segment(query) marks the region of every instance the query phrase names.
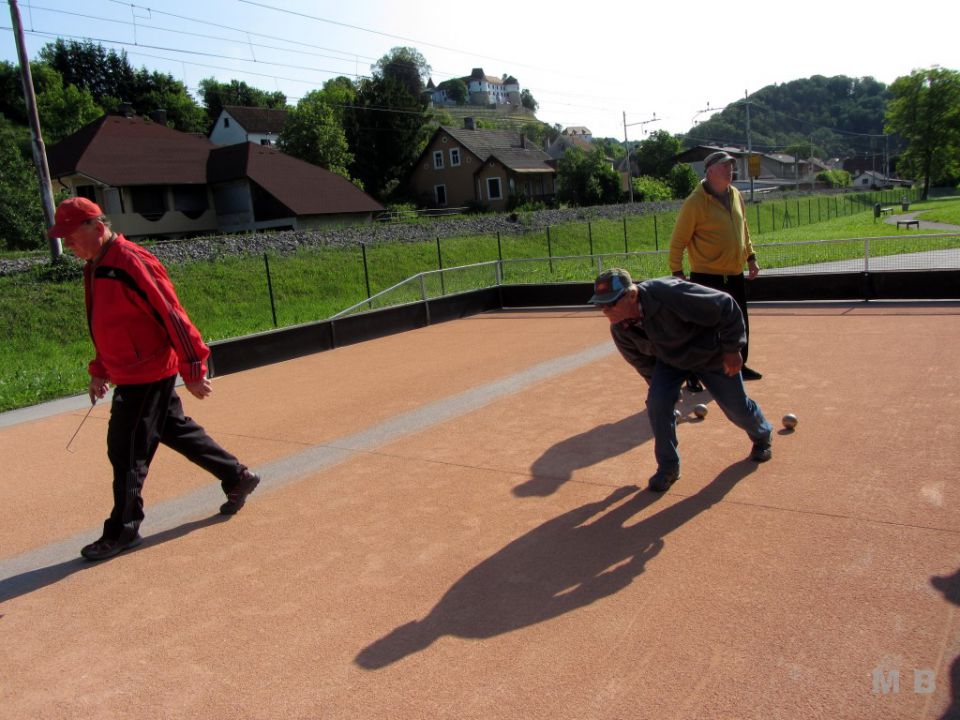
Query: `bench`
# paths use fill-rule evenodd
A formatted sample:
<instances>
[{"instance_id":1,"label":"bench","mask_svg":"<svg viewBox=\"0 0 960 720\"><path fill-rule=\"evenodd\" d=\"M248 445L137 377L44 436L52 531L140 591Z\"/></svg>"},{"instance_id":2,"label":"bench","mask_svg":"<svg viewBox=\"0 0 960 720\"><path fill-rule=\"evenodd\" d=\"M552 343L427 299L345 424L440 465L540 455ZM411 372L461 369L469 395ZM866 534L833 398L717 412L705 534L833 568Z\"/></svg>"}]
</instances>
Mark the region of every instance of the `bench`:
<instances>
[{"instance_id":1,"label":"bench","mask_svg":"<svg viewBox=\"0 0 960 720\"><path fill-rule=\"evenodd\" d=\"M919 230L919 220L898 220L896 223L898 230L903 226L909 229L911 225Z\"/></svg>"},{"instance_id":2,"label":"bench","mask_svg":"<svg viewBox=\"0 0 960 720\"><path fill-rule=\"evenodd\" d=\"M880 209L881 216L882 215L891 214L894 212L895 208L891 207L885 207Z\"/></svg>"}]
</instances>

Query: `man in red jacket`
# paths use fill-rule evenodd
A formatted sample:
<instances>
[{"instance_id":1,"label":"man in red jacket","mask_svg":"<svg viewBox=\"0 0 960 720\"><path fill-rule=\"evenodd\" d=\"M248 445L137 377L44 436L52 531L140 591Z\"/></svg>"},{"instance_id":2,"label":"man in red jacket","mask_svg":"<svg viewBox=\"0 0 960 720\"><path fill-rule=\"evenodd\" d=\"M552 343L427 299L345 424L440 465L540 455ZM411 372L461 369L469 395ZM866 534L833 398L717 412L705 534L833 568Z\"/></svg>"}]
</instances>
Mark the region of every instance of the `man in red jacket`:
<instances>
[{"instance_id":1,"label":"man in red jacket","mask_svg":"<svg viewBox=\"0 0 960 720\"><path fill-rule=\"evenodd\" d=\"M89 364L89 396L92 404L106 395L109 383L115 385L107 434L108 457L113 467L113 510L104 524L103 536L80 551L87 560L103 560L142 543L138 530L144 517L141 490L157 446L162 442L219 478L227 499L219 512L230 515L240 510L261 479L209 437L201 426L185 415L174 385L178 372L188 392L202 400L213 392L205 364L210 352L181 305L165 268L151 253L114 232L97 203L78 196L61 202L56 211L54 224L47 235L62 238L66 247L86 263L83 270L87 318L96 356Z\"/></svg>"}]
</instances>

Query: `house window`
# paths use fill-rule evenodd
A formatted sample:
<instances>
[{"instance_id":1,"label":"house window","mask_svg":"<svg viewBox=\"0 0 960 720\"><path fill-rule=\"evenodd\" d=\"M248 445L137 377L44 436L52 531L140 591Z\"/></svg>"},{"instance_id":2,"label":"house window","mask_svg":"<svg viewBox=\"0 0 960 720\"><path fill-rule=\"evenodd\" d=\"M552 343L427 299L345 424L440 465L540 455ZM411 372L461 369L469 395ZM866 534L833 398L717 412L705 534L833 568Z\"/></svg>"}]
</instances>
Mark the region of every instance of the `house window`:
<instances>
[{"instance_id":1,"label":"house window","mask_svg":"<svg viewBox=\"0 0 960 720\"><path fill-rule=\"evenodd\" d=\"M94 202L96 202L95 187L92 185L81 185L74 188L75 193L77 197L82 197Z\"/></svg>"},{"instance_id":2,"label":"house window","mask_svg":"<svg viewBox=\"0 0 960 720\"><path fill-rule=\"evenodd\" d=\"M435 201L438 206L446 206L447 204L446 188L445 185L434 185Z\"/></svg>"},{"instance_id":3,"label":"house window","mask_svg":"<svg viewBox=\"0 0 960 720\"><path fill-rule=\"evenodd\" d=\"M146 219L152 221L159 220L165 213L167 209L165 186L136 186L131 188L132 211L141 215Z\"/></svg>"},{"instance_id":4,"label":"house window","mask_svg":"<svg viewBox=\"0 0 960 720\"><path fill-rule=\"evenodd\" d=\"M260 140L260 144L263 146L271 146L272 144L270 139L264 138Z\"/></svg>"},{"instance_id":5,"label":"house window","mask_svg":"<svg viewBox=\"0 0 960 720\"><path fill-rule=\"evenodd\" d=\"M223 127L226 128L230 127L230 118L226 117L225 116Z\"/></svg>"},{"instance_id":6,"label":"house window","mask_svg":"<svg viewBox=\"0 0 960 720\"><path fill-rule=\"evenodd\" d=\"M450 163L451 167L456 167L460 165L460 159L459 148L451 148L449 152L450 154Z\"/></svg>"},{"instance_id":7,"label":"house window","mask_svg":"<svg viewBox=\"0 0 960 720\"><path fill-rule=\"evenodd\" d=\"M207 211L209 207L207 189L205 185L177 185L172 187L174 203L173 209L182 213L191 219L197 219Z\"/></svg>"},{"instance_id":8,"label":"house window","mask_svg":"<svg viewBox=\"0 0 960 720\"><path fill-rule=\"evenodd\" d=\"M444 165L443 156L443 152L438 150L433 152L434 164L434 169L443 169Z\"/></svg>"},{"instance_id":9,"label":"house window","mask_svg":"<svg viewBox=\"0 0 960 720\"><path fill-rule=\"evenodd\" d=\"M502 199L502 195L501 182L499 177L491 177L487 179L487 194L489 200L498 200Z\"/></svg>"}]
</instances>

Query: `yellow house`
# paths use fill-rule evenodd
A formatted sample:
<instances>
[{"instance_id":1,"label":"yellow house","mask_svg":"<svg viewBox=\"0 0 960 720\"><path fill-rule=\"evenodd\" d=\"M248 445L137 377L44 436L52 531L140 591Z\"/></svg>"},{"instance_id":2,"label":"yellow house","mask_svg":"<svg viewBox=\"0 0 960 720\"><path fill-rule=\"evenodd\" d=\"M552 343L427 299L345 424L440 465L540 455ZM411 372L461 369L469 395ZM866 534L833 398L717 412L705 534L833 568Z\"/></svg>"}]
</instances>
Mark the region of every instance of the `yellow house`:
<instances>
[{"instance_id":1,"label":"yellow house","mask_svg":"<svg viewBox=\"0 0 960 720\"><path fill-rule=\"evenodd\" d=\"M419 207L454 208L477 206L500 211L506 210L511 196L535 200L551 201L555 195L556 171L550 156L520 133L511 131L476 129L472 118L465 118L464 129L444 126L437 129L409 175L409 188Z\"/></svg>"}]
</instances>

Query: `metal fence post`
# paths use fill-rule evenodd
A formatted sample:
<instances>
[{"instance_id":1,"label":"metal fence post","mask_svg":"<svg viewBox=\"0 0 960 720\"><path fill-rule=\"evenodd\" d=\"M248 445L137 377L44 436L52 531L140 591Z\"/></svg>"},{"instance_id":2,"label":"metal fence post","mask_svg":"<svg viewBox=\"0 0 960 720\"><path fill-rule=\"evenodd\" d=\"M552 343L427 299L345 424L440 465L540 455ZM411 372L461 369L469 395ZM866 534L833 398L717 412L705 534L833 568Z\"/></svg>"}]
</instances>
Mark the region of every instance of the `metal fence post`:
<instances>
[{"instance_id":1,"label":"metal fence post","mask_svg":"<svg viewBox=\"0 0 960 720\"><path fill-rule=\"evenodd\" d=\"M420 273L419 277L420 279L420 283L421 297L424 304L426 322L427 326L431 324L431 320L429 304L426 288L425 277L425 273Z\"/></svg>"},{"instance_id":2,"label":"metal fence post","mask_svg":"<svg viewBox=\"0 0 960 720\"><path fill-rule=\"evenodd\" d=\"M550 226L548 224L546 227L546 234L548 254L549 269L552 275L554 269L552 259L552 247L550 230Z\"/></svg>"},{"instance_id":3,"label":"metal fence post","mask_svg":"<svg viewBox=\"0 0 960 720\"><path fill-rule=\"evenodd\" d=\"M653 216L654 230L655 250L659 252L658 231L658 225L657 216L655 213Z\"/></svg>"},{"instance_id":4,"label":"metal fence post","mask_svg":"<svg viewBox=\"0 0 960 720\"><path fill-rule=\"evenodd\" d=\"M362 258L364 273L366 292L368 301L372 296L370 284L368 265L366 249L366 244L361 241L360 244L362 252ZM368 305L372 310L372 303Z\"/></svg>"},{"instance_id":5,"label":"metal fence post","mask_svg":"<svg viewBox=\"0 0 960 720\"><path fill-rule=\"evenodd\" d=\"M588 224L588 233L589 251L589 255L593 257L594 251L593 247L592 228L592 222L588 220L587 226Z\"/></svg>"},{"instance_id":6,"label":"metal fence post","mask_svg":"<svg viewBox=\"0 0 960 720\"><path fill-rule=\"evenodd\" d=\"M268 257L268 255L265 251L264 258L268 288L268 291L270 302L274 327L278 327L274 296L272 286L272 282Z\"/></svg>"},{"instance_id":7,"label":"metal fence post","mask_svg":"<svg viewBox=\"0 0 960 720\"><path fill-rule=\"evenodd\" d=\"M626 214L623 217L623 224L624 246L624 253L627 255L628 251L627 221Z\"/></svg>"},{"instance_id":8,"label":"metal fence post","mask_svg":"<svg viewBox=\"0 0 960 720\"><path fill-rule=\"evenodd\" d=\"M869 272L869 266L870 244L870 239L865 237L864 244L864 271L865 273Z\"/></svg>"},{"instance_id":9,"label":"metal fence post","mask_svg":"<svg viewBox=\"0 0 960 720\"><path fill-rule=\"evenodd\" d=\"M445 283L443 269L441 249L440 239L439 234L436 239L437 248L438 266L439 273L440 279L441 291L441 295L445 295Z\"/></svg>"}]
</instances>

